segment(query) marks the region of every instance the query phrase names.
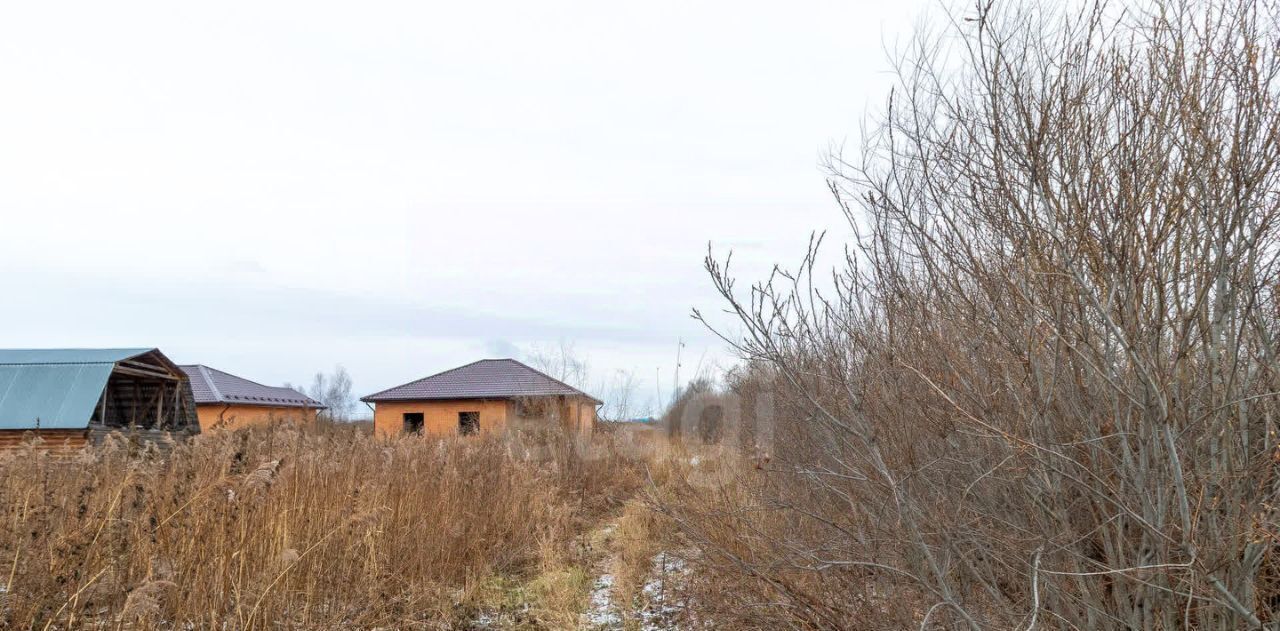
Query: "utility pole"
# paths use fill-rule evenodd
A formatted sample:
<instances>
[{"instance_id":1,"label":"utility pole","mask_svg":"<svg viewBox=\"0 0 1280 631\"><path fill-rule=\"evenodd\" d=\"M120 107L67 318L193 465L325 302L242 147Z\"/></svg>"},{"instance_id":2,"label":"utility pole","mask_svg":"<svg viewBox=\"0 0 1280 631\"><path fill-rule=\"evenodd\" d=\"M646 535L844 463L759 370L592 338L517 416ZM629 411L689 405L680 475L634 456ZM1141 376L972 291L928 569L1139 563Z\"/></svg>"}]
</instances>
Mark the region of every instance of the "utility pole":
<instances>
[{"instance_id":1,"label":"utility pole","mask_svg":"<svg viewBox=\"0 0 1280 631\"><path fill-rule=\"evenodd\" d=\"M679 399L681 390L680 383L681 353L685 345L682 338L678 338L677 357L673 382L673 403Z\"/></svg>"}]
</instances>

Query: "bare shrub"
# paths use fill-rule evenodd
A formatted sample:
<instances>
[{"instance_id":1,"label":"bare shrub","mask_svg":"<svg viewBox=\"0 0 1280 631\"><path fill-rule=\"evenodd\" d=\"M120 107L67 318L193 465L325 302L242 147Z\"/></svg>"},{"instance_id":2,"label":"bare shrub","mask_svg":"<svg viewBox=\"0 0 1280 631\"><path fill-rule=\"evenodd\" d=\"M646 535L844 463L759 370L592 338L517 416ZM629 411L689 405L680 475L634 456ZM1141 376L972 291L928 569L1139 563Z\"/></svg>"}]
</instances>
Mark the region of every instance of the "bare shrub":
<instances>
[{"instance_id":1,"label":"bare shrub","mask_svg":"<svg viewBox=\"0 0 1280 631\"><path fill-rule=\"evenodd\" d=\"M1251 628L1280 623L1276 536L1277 352L1280 235L1276 164L1280 131L1276 6L1218 0L1145 4L1127 9L1090 4L1075 12L984 3L950 20L942 37L920 39L898 65L899 83L861 161L833 157L831 186L858 236L833 279L816 270L817 242L800 267L738 291L726 264L708 257L708 270L746 334L727 338L743 357L769 373L752 387L774 399L773 461L718 484L672 488L654 502L700 550L701 604L724 626L818 628Z\"/></svg>"}]
</instances>

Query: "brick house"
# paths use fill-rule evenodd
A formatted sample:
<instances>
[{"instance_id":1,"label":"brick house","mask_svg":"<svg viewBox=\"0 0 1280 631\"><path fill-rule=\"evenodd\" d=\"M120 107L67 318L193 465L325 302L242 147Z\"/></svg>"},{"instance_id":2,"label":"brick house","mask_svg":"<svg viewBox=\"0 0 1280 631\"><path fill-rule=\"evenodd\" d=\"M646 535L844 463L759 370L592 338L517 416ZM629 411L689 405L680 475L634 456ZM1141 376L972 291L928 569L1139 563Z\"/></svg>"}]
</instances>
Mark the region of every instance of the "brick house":
<instances>
[{"instance_id":1,"label":"brick house","mask_svg":"<svg viewBox=\"0 0 1280 631\"><path fill-rule=\"evenodd\" d=\"M465 435L498 431L518 423L553 424L570 431L590 433L594 427L599 399L513 359L485 359L361 398L374 409L374 432L381 437L407 433L437 435Z\"/></svg>"},{"instance_id":2,"label":"brick house","mask_svg":"<svg viewBox=\"0 0 1280 631\"><path fill-rule=\"evenodd\" d=\"M324 406L310 397L290 388L267 386L202 365L180 366L190 380L200 427L205 432L215 428L232 430L246 427L267 425L273 422L290 422L313 425Z\"/></svg>"}]
</instances>

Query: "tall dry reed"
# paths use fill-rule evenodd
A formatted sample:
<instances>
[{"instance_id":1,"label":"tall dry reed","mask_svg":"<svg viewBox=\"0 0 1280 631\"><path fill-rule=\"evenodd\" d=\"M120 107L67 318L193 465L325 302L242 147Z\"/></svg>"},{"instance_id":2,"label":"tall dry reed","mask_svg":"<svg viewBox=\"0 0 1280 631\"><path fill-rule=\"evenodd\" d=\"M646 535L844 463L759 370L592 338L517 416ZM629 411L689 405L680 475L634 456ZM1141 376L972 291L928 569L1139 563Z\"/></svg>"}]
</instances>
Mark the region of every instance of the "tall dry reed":
<instances>
[{"instance_id":1,"label":"tall dry reed","mask_svg":"<svg viewBox=\"0 0 1280 631\"><path fill-rule=\"evenodd\" d=\"M482 586L498 577L518 584L557 564L575 564L574 538L633 492L642 480L640 461L605 443L571 440L557 433L448 440L409 438L387 441L340 429L309 432L278 426L270 430L202 436L165 454L117 439L67 458L33 447L0 456L0 627L45 629L88 626L232 628L440 627L465 623L475 615ZM538 626L538 611L529 611L529 623Z\"/></svg>"}]
</instances>

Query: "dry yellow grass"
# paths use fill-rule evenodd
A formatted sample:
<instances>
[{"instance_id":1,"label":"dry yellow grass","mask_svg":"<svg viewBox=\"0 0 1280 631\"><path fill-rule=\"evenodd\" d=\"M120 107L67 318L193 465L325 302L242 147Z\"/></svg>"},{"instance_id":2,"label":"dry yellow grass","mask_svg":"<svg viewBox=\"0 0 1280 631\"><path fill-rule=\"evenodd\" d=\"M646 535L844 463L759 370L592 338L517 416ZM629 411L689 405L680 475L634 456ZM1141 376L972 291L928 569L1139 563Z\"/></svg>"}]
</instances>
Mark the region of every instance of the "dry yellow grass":
<instances>
[{"instance_id":1,"label":"dry yellow grass","mask_svg":"<svg viewBox=\"0 0 1280 631\"><path fill-rule=\"evenodd\" d=\"M360 432L331 429L309 432L279 426L270 430L204 436L165 455L117 440L66 459L31 448L0 455L0 628L156 627L435 628L466 625L482 615L505 615L513 627L572 629L590 583L581 537L643 485L646 454L618 447L611 437L576 443L557 434L458 440L376 440Z\"/></svg>"}]
</instances>

